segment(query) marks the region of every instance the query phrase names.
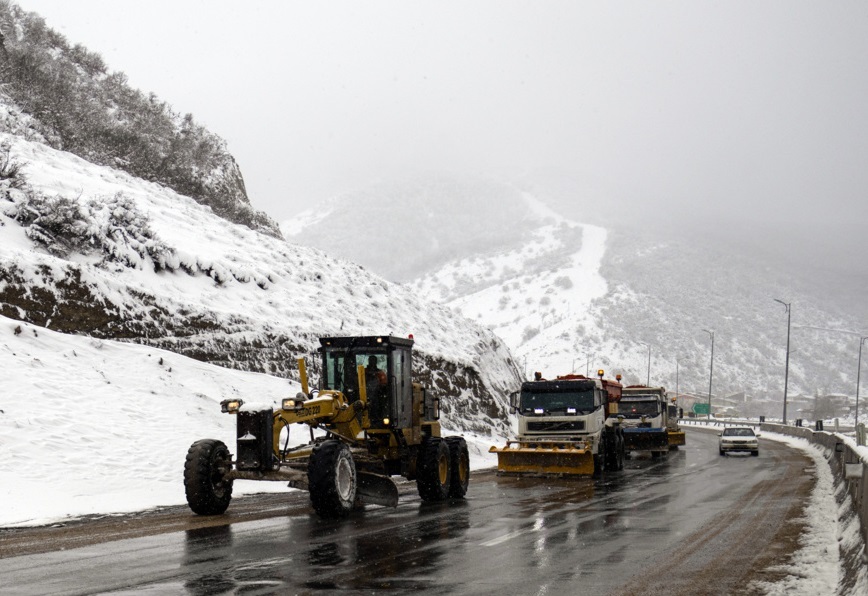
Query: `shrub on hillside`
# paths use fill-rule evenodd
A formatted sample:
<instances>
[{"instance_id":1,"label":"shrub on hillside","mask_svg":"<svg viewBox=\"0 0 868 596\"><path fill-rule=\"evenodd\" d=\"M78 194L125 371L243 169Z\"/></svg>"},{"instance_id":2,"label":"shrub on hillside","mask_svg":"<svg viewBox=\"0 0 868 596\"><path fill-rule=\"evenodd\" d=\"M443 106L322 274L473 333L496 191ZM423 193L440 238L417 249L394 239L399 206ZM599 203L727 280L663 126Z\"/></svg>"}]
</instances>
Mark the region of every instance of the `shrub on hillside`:
<instances>
[{"instance_id":1,"label":"shrub on hillside","mask_svg":"<svg viewBox=\"0 0 868 596\"><path fill-rule=\"evenodd\" d=\"M141 269L149 259L155 269L178 269L179 263L174 251L162 242L151 229L147 215L138 210L133 200L119 192L110 198L101 197L86 200L61 196L48 197L32 191L25 193L26 199L16 204L15 219L23 225L27 236L56 256L65 257L74 251L83 254L101 253L105 262L115 262L127 267Z\"/></svg>"},{"instance_id":2,"label":"shrub on hillside","mask_svg":"<svg viewBox=\"0 0 868 596\"><path fill-rule=\"evenodd\" d=\"M7 140L0 143L0 183L4 189L21 189L25 187L26 183L26 179L23 171L24 163L11 156L11 145Z\"/></svg>"},{"instance_id":3,"label":"shrub on hillside","mask_svg":"<svg viewBox=\"0 0 868 596\"><path fill-rule=\"evenodd\" d=\"M28 124L49 146L73 153L91 162L120 169L143 179L159 183L211 207L214 213L226 219L280 237L277 224L263 213L255 211L250 205L240 170L221 139L193 121L192 115L181 117L153 94L147 95L129 87L124 73L109 73L101 57L79 45L71 46L63 36L49 28L39 15L26 12L7 0L0 0L0 78L3 82L3 92L29 119ZM20 134L20 120L13 126L0 118L0 125L7 133Z\"/></svg>"}]
</instances>

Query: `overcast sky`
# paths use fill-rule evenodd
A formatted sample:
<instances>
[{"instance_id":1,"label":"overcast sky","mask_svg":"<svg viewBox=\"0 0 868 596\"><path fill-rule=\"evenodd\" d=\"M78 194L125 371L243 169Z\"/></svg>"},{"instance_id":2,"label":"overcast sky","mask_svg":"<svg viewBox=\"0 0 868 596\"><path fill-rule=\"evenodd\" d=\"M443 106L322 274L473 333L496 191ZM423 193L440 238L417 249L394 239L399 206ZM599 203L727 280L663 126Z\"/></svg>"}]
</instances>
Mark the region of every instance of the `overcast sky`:
<instances>
[{"instance_id":1,"label":"overcast sky","mask_svg":"<svg viewBox=\"0 0 868 596\"><path fill-rule=\"evenodd\" d=\"M598 196L603 209L607 200L635 202L646 209L754 217L769 221L818 221L865 226L868 213L868 3L862 1L590 2L563 1L299 2L216 0L17 0L22 8L42 14L52 28L103 56L111 70L125 71L132 86L151 91L227 140L242 169L253 204L281 221L335 193L418 169L518 174L546 167L568 171L577 181L576 194Z\"/></svg>"}]
</instances>

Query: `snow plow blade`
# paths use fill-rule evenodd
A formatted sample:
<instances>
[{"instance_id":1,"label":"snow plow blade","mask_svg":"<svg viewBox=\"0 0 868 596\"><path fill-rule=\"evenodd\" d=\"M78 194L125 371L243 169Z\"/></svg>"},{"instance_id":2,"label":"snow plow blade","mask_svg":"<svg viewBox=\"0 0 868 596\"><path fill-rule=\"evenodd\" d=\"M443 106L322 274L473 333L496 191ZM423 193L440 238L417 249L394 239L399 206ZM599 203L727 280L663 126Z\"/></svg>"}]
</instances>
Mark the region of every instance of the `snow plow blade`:
<instances>
[{"instance_id":1,"label":"snow plow blade","mask_svg":"<svg viewBox=\"0 0 868 596\"><path fill-rule=\"evenodd\" d=\"M624 445L626 450L631 451L642 451L667 450L669 446L669 439L666 432L658 429L632 428L624 428Z\"/></svg>"},{"instance_id":2,"label":"snow plow blade","mask_svg":"<svg viewBox=\"0 0 868 596\"><path fill-rule=\"evenodd\" d=\"M684 431L668 431L668 443L670 447L678 446L682 446L686 444L685 435Z\"/></svg>"},{"instance_id":3,"label":"snow plow blade","mask_svg":"<svg viewBox=\"0 0 868 596\"><path fill-rule=\"evenodd\" d=\"M551 442L525 442L509 441L505 447L499 448L492 446L488 452L498 454L498 473L559 476L566 475L594 475L594 461L592 451L584 447L578 447L568 444Z\"/></svg>"},{"instance_id":4,"label":"snow plow blade","mask_svg":"<svg viewBox=\"0 0 868 596\"><path fill-rule=\"evenodd\" d=\"M389 507L397 507L399 495L398 489L395 483L391 478L384 476L367 472L357 471L357 495L363 504L379 505Z\"/></svg>"}]
</instances>

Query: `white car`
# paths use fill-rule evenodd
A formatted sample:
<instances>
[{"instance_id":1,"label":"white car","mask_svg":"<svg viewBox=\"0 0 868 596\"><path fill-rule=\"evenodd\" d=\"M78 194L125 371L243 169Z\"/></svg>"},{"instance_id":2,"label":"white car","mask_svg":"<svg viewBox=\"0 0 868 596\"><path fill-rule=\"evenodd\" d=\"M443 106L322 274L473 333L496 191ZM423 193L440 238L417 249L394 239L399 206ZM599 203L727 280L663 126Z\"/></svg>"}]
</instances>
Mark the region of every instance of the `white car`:
<instances>
[{"instance_id":1,"label":"white car","mask_svg":"<svg viewBox=\"0 0 868 596\"><path fill-rule=\"evenodd\" d=\"M721 456L725 455L729 452L750 452L752 456L759 456L758 443L759 434L755 434L753 429L749 427L730 427L724 429L722 433L719 433L719 451Z\"/></svg>"}]
</instances>

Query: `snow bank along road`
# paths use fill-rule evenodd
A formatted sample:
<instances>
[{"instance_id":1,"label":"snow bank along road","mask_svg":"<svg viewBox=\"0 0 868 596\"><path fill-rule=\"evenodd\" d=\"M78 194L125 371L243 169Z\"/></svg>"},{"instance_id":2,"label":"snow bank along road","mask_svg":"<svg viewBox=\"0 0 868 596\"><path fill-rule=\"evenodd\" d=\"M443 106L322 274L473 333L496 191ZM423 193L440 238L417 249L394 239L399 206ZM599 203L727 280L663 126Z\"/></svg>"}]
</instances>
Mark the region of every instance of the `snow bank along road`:
<instances>
[{"instance_id":1,"label":"snow bank along road","mask_svg":"<svg viewBox=\"0 0 868 596\"><path fill-rule=\"evenodd\" d=\"M689 429L687 446L663 459L637 458L628 461L626 470L598 480L586 478L563 480L502 477L490 471L474 474L466 501L421 504L411 483L402 485L403 497L396 511L373 506L342 521L321 521L312 513L305 493L272 494L233 501L226 516L199 518L183 508L71 523L64 527L15 529L0 531L0 594L85 594L122 590L153 593L272 593L329 591L418 590L439 594L540 593L593 593L737 594L756 580L774 583L784 573L770 568L785 561L796 548L801 528L798 520L814 480L808 471L814 464L799 451L770 441L762 441L760 457L718 456L715 433Z\"/></svg>"}]
</instances>

